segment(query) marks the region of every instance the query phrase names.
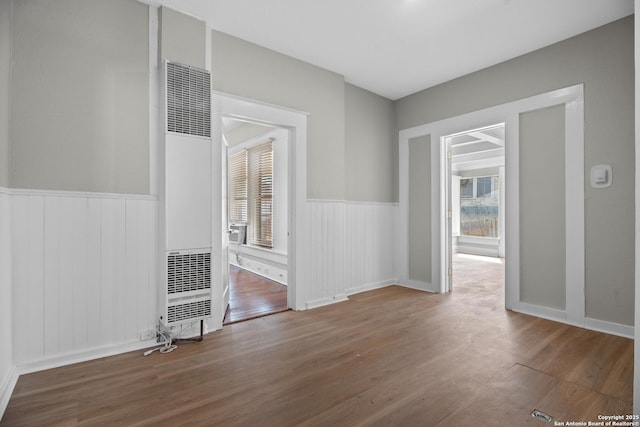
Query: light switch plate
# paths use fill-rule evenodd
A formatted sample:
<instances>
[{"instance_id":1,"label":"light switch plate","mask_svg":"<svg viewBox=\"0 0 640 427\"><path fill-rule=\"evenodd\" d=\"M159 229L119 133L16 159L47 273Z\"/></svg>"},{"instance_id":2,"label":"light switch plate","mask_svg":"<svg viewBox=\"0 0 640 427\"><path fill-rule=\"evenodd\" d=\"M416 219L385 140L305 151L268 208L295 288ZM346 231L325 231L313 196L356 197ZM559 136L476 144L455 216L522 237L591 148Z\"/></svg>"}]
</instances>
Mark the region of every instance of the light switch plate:
<instances>
[{"instance_id":1,"label":"light switch plate","mask_svg":"<svg viewBox=\"0 0 640 427\"><path fill-rule=\"evenodd\" d=\"M611 186L612 182L612 169L610 165L596 165L591 168L590 179L591 186L594 188L607 188Z\"/></svg>"}]
</instances>

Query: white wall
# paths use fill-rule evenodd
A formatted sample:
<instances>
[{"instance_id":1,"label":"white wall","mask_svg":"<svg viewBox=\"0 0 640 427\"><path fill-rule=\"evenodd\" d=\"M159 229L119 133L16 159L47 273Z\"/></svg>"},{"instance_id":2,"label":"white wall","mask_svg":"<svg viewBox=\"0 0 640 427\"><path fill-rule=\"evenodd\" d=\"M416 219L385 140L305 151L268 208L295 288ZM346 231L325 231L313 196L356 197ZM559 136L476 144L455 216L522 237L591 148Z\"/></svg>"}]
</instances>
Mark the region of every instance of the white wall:
<instances>
[{"instance_id":1,"label":"white wall","mask_svg":"<svg viewBox=\"0 0 640 427\"><path fill-rule=\"evenodd\" d=\"M387 203L355 202L309 200L306 205L306 233L308 237L304 250L310 262L304 276L307 282L306 309L344 300L352 294L385 286L394 282L396 277L394 261L395 243L395 221L398 205Z\"/></svg>"},{"instance_id":2,"label":"white wall","mask_svg":"<svg viewBox=\"0 0 640 427\"><path fill-rule=\"evenodd\" d=\"M0 346L0 419L5 409L14 386L17 377L13 360L12 295L11 270L11 241L10 218L10 198L8 190L0 186L0 301L0 341L3 343Z\"/></svg>"},{"instance_id":3,"label":"white wall","mask_svg":"<svg viewBox=\"0 0 640 427\"><path fill-rule=\"evenodd\" d=\"M139 332L154 328L157 316L157 199L148 196L21 190L11 190L11 211L13 290L13 346L14 362L21 373L140 348L153 343L139 341Z\"/></svg>"}]
</instances>

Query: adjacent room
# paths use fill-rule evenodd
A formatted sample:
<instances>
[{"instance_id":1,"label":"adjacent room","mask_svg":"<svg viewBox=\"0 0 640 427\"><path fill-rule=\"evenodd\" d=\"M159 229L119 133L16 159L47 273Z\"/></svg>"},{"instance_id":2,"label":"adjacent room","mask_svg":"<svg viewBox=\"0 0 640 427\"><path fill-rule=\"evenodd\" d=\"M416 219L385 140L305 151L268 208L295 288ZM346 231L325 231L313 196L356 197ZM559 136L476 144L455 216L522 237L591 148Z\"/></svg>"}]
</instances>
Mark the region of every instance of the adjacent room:
<instances>
[{"instance_id":1,"label":"adjacent room","mask_svg":"<svg viewBox=\"0 0 640 427\"><path fill-rule=\"evenodd\" d=\"M229 230L229 287L230 297L223 324L230 324L288 310L287 297L287 284L288 184L288 155L289 135L286 129L261 125L252 121L223 118L224 138L227 145L227 207Z\"/></svg>"},{"instance_id":2,"label":"adjacent room","mask_svg":"<svg viewBox=\"0 0 640 427\"><path fill-rule=\"evenodd\" d=\"M415 425L436 426L561 425L623 419L634 423L640 410L640 318L637 157L639 35L632 0L434 0L328 1L4 0L0 2L0 294L0 426L8 425Z\"/></svg>"},{"instance_id":3,"label":"adjacent room","mask_svg":"<svg viewBox=\"0 0 640 427\"><path fill-rule=\"evenodd\" d=\"M481 291L504 286L505 232L505 202L504 198L505 176L505 130L504 123L479 129L466 131L447 137L445 144L450 155L450 188L445 190L450 197L451 211L451 289L472 283ZM496 298L504 300L504 289L499 289Z\"/></svg>"}]
</instances>

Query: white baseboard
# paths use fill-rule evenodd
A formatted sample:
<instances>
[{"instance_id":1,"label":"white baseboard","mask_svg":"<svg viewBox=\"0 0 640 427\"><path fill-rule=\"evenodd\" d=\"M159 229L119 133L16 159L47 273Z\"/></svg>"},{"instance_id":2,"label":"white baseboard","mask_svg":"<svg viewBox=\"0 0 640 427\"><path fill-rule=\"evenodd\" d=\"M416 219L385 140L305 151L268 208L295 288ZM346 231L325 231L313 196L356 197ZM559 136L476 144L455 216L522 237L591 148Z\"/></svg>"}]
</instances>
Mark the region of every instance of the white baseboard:
<instances>
[{"instance_id":1,"label":"white baseboard","mask_svg":"<svg viewBox=\"0 0 640 427\"><path fill-rule=\"evenodd\" d=\"M140 341L131 341L74 352L50 357L25 363L17 366L17 371L19 375L40 371L83 362L120 354L132 351L140 350L157 345L155 340Z\"/></svg>"},{"instance_id":2,"label":"white baseboard","mask_svg":"<svg viewBox=\"0 0 640 427\"><path fill-rule=\"evenodd\" d=\"M229 263L234 266L251 272L265 278L276 282L283 285L287 286L287 270L279 268L266 264L260 262L254 259L243 259L241 263L230 260Z\"/></svg>"},{"instance_id":3,"label":"white baseboard","mask_svg":"<svg viewBox=\"0 0 640 427\"><path fill-rule=\"evenodd\" d=\"M586 329L610 334L627 338L634 339L634 327L617 323L590 318L585 318L584 324L573 322L567 320L565 311L531 304L524 303L520 302L516 307L512 308L513 311L542 318Z\"/></svg>"},{"instance_id":4,"label":"white baseboard","mask_svg":"<svg viewBox=\"0 0 640 427\"><path fill-rule=\"evenodd\" d=\"M528 303L519 302L511 310L516 312L563 323L581 327L583 325L571 323L567 320L566 311Z\"/></svg>"},{"instance_id":5,"label":"white baseboard","mask_svg":"<svg viewBox=\"0 0 640 427\"><path fill-rule=\"evenodd\" d=\"M411 280L401 280L394 283L404 287L412 289L417 290L434 293L439 293L440 289L436 286L431 283Z\"/></svg>"},{"instance_id":6,"label":"white baseboard","mask_svg":"<svg viewBox=\"0 0 640 427\"><path fill-rule=\"evenodd\" d=\"M476 255L494 257L498 256L498 247L490 247L468 246L463 244L459 244L454 247L454 253L459 253Z\"/></svg>"},{"instance_id":7,"label":"white baseboard","mask_svg":"<svg viewBox=\"0 0 640 427\"><path fill-rule=\"evenodd\" d=\"M14 389L17 383L19 377L18 372L14 365L7 374L0 384L0 421L1 421L9 402Z\"/></svg>"},{"instance_id":8,"label":"white baseboard","mask_svg":"<svg viewBox=\"0 0 640 427\"><path fill-rule=\"evenodd\" d=\"M396 284L397 280L387 280L385 281L368 283L363 285L350 288L347 288L345 291L346 295L352 295L373 290L384 288L392 285Z\"/></svg>"},{"instance_id":9,"label":"white baseboard","mask_svg":"<svg viewBox=\"0 0 640 427\"><path fill-rule=\"evenodd\" d=\"M332 297L322 298L314 300L308 301L305 304L305 309L312 309L341 302L349 300L346 294L339 294Z\"/></svg>"},{"instance_id":10,"label":"white baseboard","mask_svg":"<svg viewBox=\"0 0 640 427\"><path fill-rule=\"evenodd\" d=\"M630 326L602 320L590 318L585 318L585 328L596 331L602 332L627 338L634 339L634 327Z\"/></svg>"}]
</instances>

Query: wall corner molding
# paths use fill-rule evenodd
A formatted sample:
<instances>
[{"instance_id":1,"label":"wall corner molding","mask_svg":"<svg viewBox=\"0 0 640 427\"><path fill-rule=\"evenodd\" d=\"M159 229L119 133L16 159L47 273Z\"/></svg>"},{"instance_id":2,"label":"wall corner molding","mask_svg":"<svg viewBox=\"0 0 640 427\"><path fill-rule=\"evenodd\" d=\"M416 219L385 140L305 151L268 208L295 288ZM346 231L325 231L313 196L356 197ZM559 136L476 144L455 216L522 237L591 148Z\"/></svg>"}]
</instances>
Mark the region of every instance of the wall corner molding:
<instances>
[{"instance_id":1,"label":"wall corner molding","mask_svg":"<svg viewBox=\"0 0 640 427\"><path fill-rule=\"evenodd\" d=\"M9 402L18 380L19 376L17 368L14 366L7 374L0 384L0 421L1 421Z\"/></svg>"}]
</instances>

